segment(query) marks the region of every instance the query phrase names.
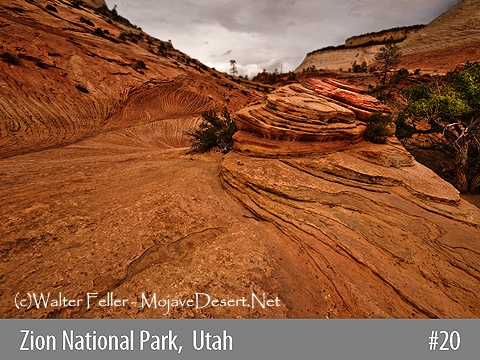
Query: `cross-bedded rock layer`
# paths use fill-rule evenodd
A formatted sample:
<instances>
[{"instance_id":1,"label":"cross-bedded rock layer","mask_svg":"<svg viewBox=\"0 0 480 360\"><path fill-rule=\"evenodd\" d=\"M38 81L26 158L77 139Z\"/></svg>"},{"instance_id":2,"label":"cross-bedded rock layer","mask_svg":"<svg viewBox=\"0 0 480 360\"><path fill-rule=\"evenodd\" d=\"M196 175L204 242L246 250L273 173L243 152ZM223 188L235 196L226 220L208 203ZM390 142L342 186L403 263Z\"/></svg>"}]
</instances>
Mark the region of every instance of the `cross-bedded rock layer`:
<instances>
[{"instance_id":1,"label":"cross-bedded rock layer","mask_svg":"<svg viewBox=\"0 0 480 360\"><path fill-rule=\"evenodd\" d=\"M297 279L318 304L317 309L323 316L333 318L477 318L480 314L480 242L480 211L472 205L460 199L456 190L431 171L413 160L399 144L382 145L373 144L326 155L283 159L261 159L229 153L221 167L221 181L228 192L260 219L275 225L291 240L290 246L296 248L298 265L309 269ZM286 301L294 300L295 294L283 295ZM315 281L305 281L308 273Z\"/></svg>"},{"instance_id":2,"label":"cross-bedded rock layer","mask_svg":"<svg viewBox=\"0 0 480 360\"><path fill-rule=\"evenodd\" d=\"M365 121L375 112L390 112L378 100L366 94L360 89L333 79L308 79L302 85L294 84L278 89L267 96L265 102L258 102L237 112L236 120L239 130L234 137L234 146L237 151L256 156L274 156L305 155L315 153L326 153L347 148L360 141L366 128Z\"/></svg>"},{"instance_id":3,"label":"cross-bedded rock layer","mask_svg":"<svg viewBox=\"0 0 480 360\"><path fill-rule=\"evenodd\" d=\"M160 128L165 120L176 119L175 133L156 133L159 138L171 137L173 146L187 147L190 139L182 134L203 111L214 109L218 111L223 109L227 99L230 112L259 97L254 90L246 89L177 50L169 43L151 37L139 30L114 22L86 7L76 8L64 2L39 0L32 2L17 0L0 0L0 56L0 158L66 145L110 131L141 126ZM102 6L102 0L88 2L93 7ZM46 5L55 6L56 12L48 9Z\"/></svg>"}]
</instances>

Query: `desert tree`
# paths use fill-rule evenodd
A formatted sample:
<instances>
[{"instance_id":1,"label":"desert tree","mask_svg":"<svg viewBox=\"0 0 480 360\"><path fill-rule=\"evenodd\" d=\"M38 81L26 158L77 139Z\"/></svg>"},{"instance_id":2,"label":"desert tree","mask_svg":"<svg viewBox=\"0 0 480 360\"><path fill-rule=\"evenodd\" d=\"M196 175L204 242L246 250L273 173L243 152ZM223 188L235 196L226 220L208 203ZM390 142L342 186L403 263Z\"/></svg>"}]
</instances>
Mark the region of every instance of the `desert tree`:
<instances>
[{"instance_id":1,"label":"desert tree","mask_svg":"<svg viewBox=\"0 0 480 360\"><path fill-rule=\"evenodd\" d=\"M230 60L230 66L231 64L230 73L233 75L231 76L236 76L238 73L236 65L236 60Z\"/></svg>"},{"instance_id":2,"label":"desert tree","mask_svg":"<svg viewBox=\"0 0 480 360\"><path fill-rule=\"evenodd\" d=\"M461 193L470 190L473 194L480 183L480 63L467 63L462 71L456 71L448 82L444 83L433 82L429 84L421 84L412 86L401 91L408 100L408 104L404 111L406 115L411 117L415 122L421 119L426 119L432 128L427 132L435 132L441 134L448 142L454 150L455 157L454 161L455 181L455 186Z\"/></svg>"},{"instance_id":3,"label":"desert tree","mask_svg":"<svg viewBox=\"0 0 480 360\"><path fill-rule=\"evenodd\" d=\"M400 62L400 58L402 54L399 47L395 44L388 44L381 47L379 52L375 56L375 60L380 63L380 65L382 76L382 84L385 84L387 75L389 71L396 68Z\"/></svg>"}]
</instances>

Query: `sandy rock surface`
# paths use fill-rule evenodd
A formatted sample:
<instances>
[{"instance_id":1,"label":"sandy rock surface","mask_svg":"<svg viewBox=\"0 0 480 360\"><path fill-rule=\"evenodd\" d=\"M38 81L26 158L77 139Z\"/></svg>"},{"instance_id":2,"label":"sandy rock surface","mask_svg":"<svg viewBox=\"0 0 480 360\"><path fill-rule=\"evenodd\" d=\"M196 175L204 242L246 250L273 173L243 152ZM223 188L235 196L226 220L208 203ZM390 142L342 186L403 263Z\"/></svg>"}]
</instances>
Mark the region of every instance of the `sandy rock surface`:
<instances>
[{"instance_id":1,"label":"sandy rock surface","mask_svg":"<svg viewBox=\"0 0 480 360\"><path fill-rule=\"evenodd\" d=\"M284 248L285 237L272 225L258 220L226 194L218 180L218 167L221 155L200 156L194 157L185 154L185 150L162 150L117 136L123 141L117 145L111 134L66 147L0 160L0 175L2 186L0 190L1 254L0 270L1 318L192 318L225 318L247 317L258 318L309 317L316 316L315 304L293 279L296 273L285 272L278 264L290 257L292 249ZM14 302L17 292L21 296L28 292L51 294L51 298L86 299L87 293L98 293L98 300L113 294L115 299L130 300L122 307L53 306L41 309L17 310ZM245 306L193 308L186 306L155 308L142 307L142 300L178 299L183 301L195 298L196 293L208 294L213 299L240 299L244 297L251 303L252 294L270 299L281 299L277 306L264 309L257 303L255 308ZM284 294L298 294L299 306L284 300ZM207 301L203 294L199 301Z\"/></svg>"},{"instance_id":2,"label":"sandy rock surface","mask_svg":"<svg viewBox=\"0 0 480 360\"><path fill-rule=\"evenodd\" d=\"M284 160L261 159L229 154L222 164L221 179L228 192L259 218L276 225L302 253L302 263L309 264L311 273L315 274L317 281L306 285L314 295L319 286L326 291L319 294L326 300L323 316L341 318L478 318L480 314L479 301L480 279L479 266L480 210L468 202L461 200L453 187L442 180L427 168L415 162L405 167L387 167L362 160L343 151L328 155ZM375 151L387 157L396 152L390 145L376 145Z\"/></svg>"}]
</instances>

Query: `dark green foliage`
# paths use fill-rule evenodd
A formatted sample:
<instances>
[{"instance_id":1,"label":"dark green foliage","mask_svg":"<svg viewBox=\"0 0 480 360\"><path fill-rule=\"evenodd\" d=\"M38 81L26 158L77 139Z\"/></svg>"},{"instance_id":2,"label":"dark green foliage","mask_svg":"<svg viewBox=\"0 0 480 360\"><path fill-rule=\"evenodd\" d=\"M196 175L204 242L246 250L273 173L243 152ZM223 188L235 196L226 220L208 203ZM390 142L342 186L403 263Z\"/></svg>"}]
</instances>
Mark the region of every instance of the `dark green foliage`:
<instances>
[{"instance_id":1,"label":"dark green foliage","mask_svg":"<svg viewBox=\"0 0 480 360\"><path fill-rule=\"evenodd\" d=\"M389 71L396 68L399 63L402 53L397 45L393 44L388 44L381 47L379 52L375 56L375 60L381 64L381 72L383 76L382 83L385 84L386 78Z\"/></svg>"},{"instance_id":2,"label":"dark green foliage","mask_svg":"<svg viewBox=\"0 0 480 360\"><path fill-rule=\"evenodd\" d=\"M115 4L113 8L114 9L110 10L109 10L107 6L103 6L94 10L96 12L105 16L116 22L133 28L140 29L138 26L134 25L127 19L118 14L117 9L116 11L117 6Z\"/></svg>"},{"instance_id":3,"label":"dark green foliage","mask_svg":"<svg viewBox=\"0 0 480 360\"><path fill-rule=\"evenodd\" d=\"M3 61L9 63L13 65L17 65L21 62L20 61L16 56L11 54L7 52L4 52L0 57Z\"/></svg>"},{"instance_id":4,"label":"dark green foliage","mask_svg":"<svg viewBox=\"0 0 480 360\"><path fill-rule=\"evenodd\" d=\"M357 64L356 60L355 60L352 65L351 71L355 73L363 73L367 72L367 65L365 61L363 61L361 65Z\"/></svg>"},{"instance_id":5,"label":"dark green foliage","mask_svg":"<svg viewBox=\"0 0 480 360\"><path fill-rule=\"evenodd\" d=\"M398 139L410 138L416 131L416 127L409 125L406 121L407 117L405 113L403 111L399 113L397 118L394 122L396 126L396 130L395 134Z\"/></svg>"},{"instance_id":6,"label":"dark green foliage","mask_svg":"<svg viewBox=\"0 0 480 360\"><path fill-rule=\"evenodd\" d=\"M379 113L375 113L369 118L367 128L364 135L366 140L373 143L382 144L386 144L389 133L387 129L388 124L392 123L392 117L384 115Z\"/></svg>"},{"instance_id":7,"label":"dark green foliage","mask_svg":"<svg viewBox=\"0 0 480 360\"><path fill-rule=\"evenodd\" d=\"M123 41L126 41L127 40L127 36L125 32L121 32L119 36L119 39Z\"/></svg>"},{"instance_id":8,"label":"dark green foliage","mask_svg":"<svg viewBox=\"0 0 480 360\"><path fill-rule=\"evenodd\" d=\"M202 114L203 122L200 124L198 129L184 133L193 137L192 146L191 144L190 152L205 152L215 148L222 152L226 152L232 148L233 142L232 136L237 130L237 126L227 109L225 108L219 117L213 110L207 111Z\"/></svg>"},{"instance_id":9,"label":"dark green foliage","mask_svg":"<svg viewBox=\"0 0 480 360\"><path fill-rule=\"evenodd\" d=\"M455 172L455 185L459 191L464 192L469 190L473 193L480 184L480 171L471 176L475 169L476 159L472 159L473 149L480 150L480 63L467 63L462 71L458 71L445 78L442 83L435 83L415 85L401 91L409 101L405 111L414 121L427 120L431 127L431 131L441 134L455 150L454 168Z\"/></svg>"},{"instance_id":10,"label":"dark green foliage","mask_svg":"<svg viewBox=\"0 0 480 360\"><path fill-rule=\"evenodd\" d=\"M399 84L402 79L409 75L409 71L407 69L403 68L401 69L400 69L396 72L395 77L390 81L396 84Z\"/></svg>"},{"instance_id":11,"label":"dark green foliage","mask_svg":"<svg viewBox=\"0 0 480 360\"><path fill-rule=\"evenodd\" d=\"M84 86L80 84L76 84L75 87L80 91L84 93L88 93L89 92L87 88Z\"/></svg>"},{"instance_id":12,"label":"dark green foliage","mask_svg":"<svg viewBox=\"0 0 480 360\"><path fill-rule=\"evenodd\" d=\"M48 4L47 6L46 4L46 9L56 13L58 13L57 9L52 5Z\"/></svg>"}]
</instances>

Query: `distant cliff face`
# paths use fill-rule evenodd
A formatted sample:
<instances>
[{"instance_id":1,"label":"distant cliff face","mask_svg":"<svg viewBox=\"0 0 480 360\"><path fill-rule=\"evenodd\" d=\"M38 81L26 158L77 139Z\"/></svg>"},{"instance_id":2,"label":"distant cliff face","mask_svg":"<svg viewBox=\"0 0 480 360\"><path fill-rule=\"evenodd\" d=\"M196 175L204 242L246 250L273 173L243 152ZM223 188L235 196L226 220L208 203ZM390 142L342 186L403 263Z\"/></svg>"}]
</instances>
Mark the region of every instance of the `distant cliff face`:
<instances>
[{"instance_id":1,"label":"distant cliff face","mask_svg":"<svg viewBox=\"0 0 480 360\"><path fill-rule=\"evenodd\" d=\"M402 61L401 66L410 69L420 68L425 71L444 73L455 69L457 65L467 62L480 61L480 0L464 0L440 16L419 32L401 43L401 47L404 54Z\"/></svg>"},{"instance_id":2,"label":"distant cliff face","mask_svg":"<svg viewBox=\"0 0 480 360\"><path fill-rule=\"evenodd\" d=\"M336 49L315 52L308 54L302 63L295 71L297 73L312 67L316 69L342 70L345 71L353 65L351 64L355 61L360 65L364 60L369 65L373 63L375 55L380 49L382 45L374 45L372 46L368 46L352 48Z\"/></svg>"},{"instance_id":3,"label":"distant cliff face","mask_svg":"<svg viewBox=\"0 0 480 360\"><path fill-rule=\"evenodd\" d=\"M352 47L364 45L368 45L369 43L386 41L390 39L397 40L401 41L411 36L421 30L425 26L421 25L417 25L419 26L408 27L388 30L370 34L355 36L348 38L345 42L345 47Z\"/></svg>"},{"instance_id":4,"label":"distant cliff face","mask_svg":"<svg viewBox=\"0 0 480 360\"><path fill-rule=\"evenodd\" d=\"M480 0L463 0L423 28L415 30L406 35L406 39L398 43L404 55L399 66L410 70L419 69L425 72L432 72L445 73L468 61L480 61ZM302 63L296 70L296 73L313 66L317 69L347 70L355 60L359 65L364 61L368 64L374 63L374 56L379 50L381 46L377 45L369 46L360 46L370 41L381 41L386 37L370 35L349 38L343 48L321 51L316 51L308 54ZM396 34L392 33L393 39L402 39L401 33ZM350 46L359 46L354 49Z\"/></svg>"}]
</instances>

